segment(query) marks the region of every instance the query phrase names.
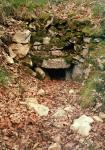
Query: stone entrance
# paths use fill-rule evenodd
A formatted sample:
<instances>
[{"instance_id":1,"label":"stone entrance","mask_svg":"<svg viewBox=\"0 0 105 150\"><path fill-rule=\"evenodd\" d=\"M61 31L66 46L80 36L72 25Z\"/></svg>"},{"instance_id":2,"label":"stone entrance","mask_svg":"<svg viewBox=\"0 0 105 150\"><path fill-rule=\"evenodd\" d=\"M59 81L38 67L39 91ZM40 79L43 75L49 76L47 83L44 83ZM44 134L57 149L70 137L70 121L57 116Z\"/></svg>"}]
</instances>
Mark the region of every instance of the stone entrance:
<instances>
[{"instance_id":1,"label":"stone entrance","mask_svg":"<svg viewBox=\"0 0 105 150\"><path fill-rule=\"evenodd\" d=\"M43 69L47 77L52 80L70 80L71 76L70 77L71 73L71 69L70 68L68 69L62 68L64 69L60 68L62 69L50 69L46 68L48 69Z\"/></svg>"}]
</instances>

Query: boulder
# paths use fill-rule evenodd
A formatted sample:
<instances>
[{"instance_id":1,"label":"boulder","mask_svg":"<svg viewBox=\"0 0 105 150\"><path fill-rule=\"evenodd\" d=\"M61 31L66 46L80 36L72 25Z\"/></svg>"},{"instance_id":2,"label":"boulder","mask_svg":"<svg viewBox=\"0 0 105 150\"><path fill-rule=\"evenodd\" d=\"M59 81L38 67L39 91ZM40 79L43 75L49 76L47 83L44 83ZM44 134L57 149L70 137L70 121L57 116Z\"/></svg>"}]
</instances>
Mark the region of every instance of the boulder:
<instances>
[{"instance_id":1,"label":"boulder","mask_svg":"<svg viewBox=\"0 0 105 150\"><path fill-rule=\"evenodd\" d=\"M37 78L42 79L42 81L45 77L45 72L39 67L38 67L35 69Z\"/></svg>"},{"instance_id":2,"label":"boulder","mask_svg":"<svg viewBox=\"0 0 105 150\"><path fill-rule=\"evenodd\" d=\"M9 48L10 56L13 58L17 56L20 58L24 57L28 54L29 50L29 45L28 44L22 45L24 44L21 44L17 43L19 44L14 43L10 45Z\"/></svg>"},{"instance_id":3,"label":"boulder","mask_svg":"<svg viewBox=\"0 0 105 150\"><path fill-rule=\"evenodd\" d=\"M29 30L26 30L22 31L18 30L18 32L17 30L13 37L13 41L17 43L26 44L28 44L30 41L30 37L31 35Z\"/></svg>"}]
</instances>

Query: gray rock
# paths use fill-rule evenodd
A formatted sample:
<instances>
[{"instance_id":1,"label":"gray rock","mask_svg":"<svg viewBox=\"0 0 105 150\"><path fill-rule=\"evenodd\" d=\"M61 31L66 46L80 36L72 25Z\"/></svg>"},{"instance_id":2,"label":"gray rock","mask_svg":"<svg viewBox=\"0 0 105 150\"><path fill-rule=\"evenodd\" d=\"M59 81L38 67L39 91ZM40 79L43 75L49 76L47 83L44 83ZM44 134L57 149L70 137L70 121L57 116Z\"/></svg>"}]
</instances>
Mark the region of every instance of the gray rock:
<instances>
[{"instance_id":1,"label":"gray rock","mask_svg":"<svg viewBox=\"0 0 105 150\"><path fill-rule=\"evenodd\" d=\"M42 79L42 81L45 77L45 72L40 68L38 67L35 69L37 78Z\"/></svg>"},{"instance_id":2,"label":"gray rock","mask_svg":"<svg viewBox=\"0 0 105 150\"><path fill-rule=\"evenodd\" d=\"M65 68L69 68L70 67L70 63L69 65L63 58L57 58L53 59L43 60L42 66L43 68L56 69Z\"/></svg>"},{"instance_id":3,"label":"gray rock","mask_svg":"<svg viewBox=\"0 0 105 150\"><path fill-rule=\"evenodd\" d=\"M55 144L51 144L48 149L49 150L61 150L61 145L57 143L53 143Z\"/></svg>"},{"instance_id":4,"label":"gray rock","mask_svg":"<svg viewBox=\"0 0 105 150\"><path fill-rule=\"evenodd\" d=\"M65 79L66 81L71 79L71 71L68 67L68 69L65 69Z\"/></svg>"},{"instance_id":5,"label":"gray rock","mask_svg":"<svg viewBox=\"0 0 105 150\"><path fill-rule=\"evenodd\" d=\"M73 124L71 125L71 129L75 131L78 131L76 132L83 136L88 136L89 134L89 130L90 132L91 128L90 124L93 123L93 119L92 118L85 115L83 115L79 118L74 120Z\"/></svg>"},{"instance_id":6,"label":"gray rock","mask_svg":"<svg viewBox=\"0 0 105 150\"><path fill-rule=\"evenodd\" d=\"M72 73L72 79L78 81L82 80L83 78L83 69L81 64L78 64L74 66Z\"/></svg>"}]
</instances>

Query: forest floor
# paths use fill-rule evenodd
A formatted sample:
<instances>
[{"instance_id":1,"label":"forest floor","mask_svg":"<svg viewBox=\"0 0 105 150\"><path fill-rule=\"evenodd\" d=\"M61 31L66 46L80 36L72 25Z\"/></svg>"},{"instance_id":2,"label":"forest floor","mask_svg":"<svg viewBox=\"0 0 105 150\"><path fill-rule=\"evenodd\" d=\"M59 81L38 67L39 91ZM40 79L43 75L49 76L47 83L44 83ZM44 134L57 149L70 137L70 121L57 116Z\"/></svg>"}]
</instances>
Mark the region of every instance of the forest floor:
<instances>
[{"instance_id":1,"label":"forest floor","mask_svg":"<svg viewBox=\"0 0 105 150\"><path fill-rule=\"evenodd\" d=\"M73 120L79 117L84 114L92 117L95 115L97 115L95 107L94 108L82 109L79 104L79 98L80 100L79 92L81 84L73 81L53 80L46 79L43 81L38 80L33 76L28 73L21 65L13 66L6 66L11 73L12 79L8 86L4 87L0 86L0 149L3 150L47 150L51 143L58 142L62 146L62 150L104 150L105 146L105 126L104 122L99 122L95 121L92 125L92 129L88 137L83 137L71 130L70 126L73 122ZM26 99L30 99L33 98L38 101L38 103L45 105L49 108L49 112L47 116L41 116L37 114L34 110L28 108L24 103ZM62 108L67 111L67 116L63 115L60 117L54 117L54 113L56 112L58 108ZM41 90L39 89L43 89L43 92L37 92ZM69 106L69 112L68 108Z\"/></svg>"}]
</instances>

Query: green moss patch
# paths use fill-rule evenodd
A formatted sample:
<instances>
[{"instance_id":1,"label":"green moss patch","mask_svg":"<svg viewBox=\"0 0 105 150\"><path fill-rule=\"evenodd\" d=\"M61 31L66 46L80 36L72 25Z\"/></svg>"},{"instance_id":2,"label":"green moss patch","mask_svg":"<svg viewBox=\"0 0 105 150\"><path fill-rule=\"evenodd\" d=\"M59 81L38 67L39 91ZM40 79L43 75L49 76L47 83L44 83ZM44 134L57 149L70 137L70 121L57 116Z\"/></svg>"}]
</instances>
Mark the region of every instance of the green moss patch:
<instances>
[{"instance_id":1,"label":"green moss patch","mask_svg":"<svg viewBox=\"0 0 105 150\"><path fill-rule=\"evenodd\" d=\"M10 79L10 77L8 73L4 68L0 67L0 85L7 85Z\"/></svg>"},{"instance_id":2,"label":"green moss patch","mask_svg":"<svg viewBox=\"0 0 105 150\"><path fill-rule=\"evenodd\" d=\"M92 73L92 75L90 75L90 76L86 81L84 84L84 86L82 87L80 92L81 96L81 100L80 105L83 107L88 107L93 105L95 100L94 93L94 89L95 91L96 87L97 73Z\"/></svg>"}]
</instances>

